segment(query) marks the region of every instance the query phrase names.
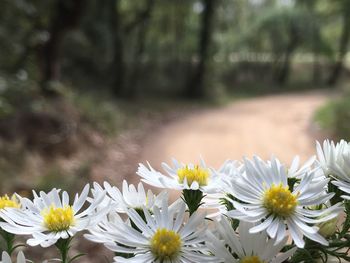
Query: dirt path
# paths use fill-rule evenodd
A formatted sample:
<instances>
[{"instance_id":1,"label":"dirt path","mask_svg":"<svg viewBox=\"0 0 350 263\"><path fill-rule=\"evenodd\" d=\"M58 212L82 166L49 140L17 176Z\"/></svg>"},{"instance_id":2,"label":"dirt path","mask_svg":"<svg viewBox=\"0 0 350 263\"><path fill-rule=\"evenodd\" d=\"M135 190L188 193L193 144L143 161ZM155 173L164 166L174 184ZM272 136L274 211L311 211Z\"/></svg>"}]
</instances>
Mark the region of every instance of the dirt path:
<instances>
[{"instance_id":1,"label":"dirt path","mask_svg":"<svg viewBox=\"0 0 350 263\"><path fill-rule=\"evenodd\" d=\"M272 154L278 157L283 161L289 163L294 155L300 155L301 159L305 160L315 152L315 140L323 137L319 132L316 125L311 121L315 110L326 101L329 95L323 92L310 92L306 93L274 95L238 101L221 108L206 110L189 116L185 116L181 119L163 127L152 135L148 137L141 153L141 162L148 160L157 169L162 161L168 162L174 157L184 162L197 162L200 155L206 160L207 164L217 167L227 158L240 159L244 156L251 157L254 153L264 158L269 158Z\"/></svg>"}]
</instances>

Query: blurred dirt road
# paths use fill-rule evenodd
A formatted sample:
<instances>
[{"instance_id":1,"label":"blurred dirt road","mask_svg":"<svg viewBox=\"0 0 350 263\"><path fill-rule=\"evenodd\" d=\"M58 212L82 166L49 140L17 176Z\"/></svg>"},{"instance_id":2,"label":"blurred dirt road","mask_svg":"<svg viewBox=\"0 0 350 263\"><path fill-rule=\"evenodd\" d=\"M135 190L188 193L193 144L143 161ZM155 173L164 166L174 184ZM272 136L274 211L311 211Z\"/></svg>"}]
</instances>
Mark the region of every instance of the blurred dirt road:
<instances>
[{"instance_id":1,"label":"blurred dirt road","mask_svg":"<svg viewBox=\"0 0 350 263\"><path fill-rule=\"evenodd\" d=\"M145 144L141 153L141 162L149 161L157 169L162 161L169 162L173 157L183 162L192 162L197 163L201 155L209 166L217 167L227 159L240 159L244 156L251 157L255 154L267 159L273 154L289 164L294 155L299 155L303 161L315 153L315 139L323 139L316 124L312 121L315 110L325 102L329 97L327 93L318 91L304 93L276 95L241 100L220 108L201 111L182 118L161 128L152 135L147 137Z\"/></svg>"}]
</instances>

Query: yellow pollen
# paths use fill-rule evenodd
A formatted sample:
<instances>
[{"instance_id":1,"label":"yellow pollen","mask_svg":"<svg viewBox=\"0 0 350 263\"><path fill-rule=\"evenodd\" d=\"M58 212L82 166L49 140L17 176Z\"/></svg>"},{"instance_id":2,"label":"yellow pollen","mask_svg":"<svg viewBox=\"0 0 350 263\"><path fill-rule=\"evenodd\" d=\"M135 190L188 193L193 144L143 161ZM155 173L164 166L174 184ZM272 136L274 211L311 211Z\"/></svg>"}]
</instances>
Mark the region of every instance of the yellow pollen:
<instances>
[{"instance_id":1,"label":"yellow pollen","mask_svg":"<svg viewBox=\"0 0 350 263\"><path fill-rule=\"evenodd\" d=\"M197 165L192 168L191 168L186 165L186 166L177 170L178 179L179 183L183 183L185 178L186 178L188 185L191 185L195 180L201 186L206 186L208 183L209 174L209 170L201 168Z\"/></svg>"},{"instance_id":2,"label":"yellow pollen","mask_svg":"<svg viewBox=\"0 0 350 263\"><path fill-rule=\"evenodd\" d=\"M292 194L288 186L283 186L281 182L279 185L272 184L271 188L265 191L263 199L263 204L266 209L272 214L278 217L287 217L293 214L298 203L297 199L298 195Z\"/></svg>"},{"instance_id":3,"label":"yellow pollen","mask_svg":"<svg viewBox=\"0 0 350 263\"><path fill-rule=\"evenodd\" d=\"M5 195L0 197L0 209L3 209L7 207L16 208L20 208L20 205L15 195L12 195L12 196L10 199L8 195Z\"/></svg>"},{"instance_id":4,"label":"yellow pollen","mask_svg":"<svg viewBox=\"0 0 350 263\"><path fill-rule=\"evenodd\" d=\"M182 243L180 235L173 231L165 228L160 228L162 229L158 229L150 241L151 251L156 258L161 262L170 260L175 259L179 252L180 252Z\"/></svg>"},{"instance_id":5,"label":"yellow pollen","mask_svg":"<svg viewBox=\"0 0 350 263\"><path fill-rule=\"evenodd\" d=\"M73 209L71 206L66 206L63 208L57 208L53 205L52 205L47 209L43 210L42 213L44 224L47 229L51 231L56 232L67 230L69 229L69 227L74 225L75 221Z\"/></svg>"},{"instance_id":6,"label":"yellow pollen","mask_svg":"<svg viewBox=\"0 0 350 263\"><path fill-rule=\"evenodd\" d=\"M260 260L261 259L257 256L247 256L245 257L240 260L240 263L264 263L264 261Z\"/></svg>"}]
</instances>

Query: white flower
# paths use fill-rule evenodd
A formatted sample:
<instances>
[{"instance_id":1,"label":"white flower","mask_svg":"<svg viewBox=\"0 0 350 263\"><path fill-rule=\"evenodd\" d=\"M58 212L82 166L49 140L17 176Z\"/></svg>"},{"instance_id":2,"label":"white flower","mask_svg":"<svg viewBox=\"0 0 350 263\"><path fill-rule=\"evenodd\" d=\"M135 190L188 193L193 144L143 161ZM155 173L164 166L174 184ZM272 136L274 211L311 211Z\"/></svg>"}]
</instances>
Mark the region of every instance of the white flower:
<instances>
[{"instance_id":1,"label":"white flower","mask_svg":"<svg viewBox=\"0 0 350 263\"><path fill-rule=\"evenodd\" d=\"M239 173L244 169L244 165L240 162L236 160L226 160L217 171L217 173L224 177L222 178L224 179L227 177L236 177L237 175L237 173Z\"/></svg>"},{"instance_id":2,"label":"white flower","mask_svg":"<svg viewBox=\"0 0 350 263\"><path fill-rule=\"evenodd\" d=\"M142 211L142 207L146 207L147 209L152 210L154 206L161 206L161 199L167 199L167 192L163 191L157 195L153 194L151 190L145 191L142 183L140 181L137 190L133 184L128 185L127 181L124 179L122 187L122 193L116 186L111 186L108 182L104 182L104 187L108 197L112 200L112 209L114 209L119 213L126 213L128 208L141 209ZM98 185L94 183L94 195L104 190Z\"/></svg>"},{"instance_id":3,"label":"white flower","mask_svg":"<svg viewBox=\"0 0 350 263\"><path fill-rule=\"evenodd\" d=\"M166 171L167 175L165 175L153 169L148 162L148 168L142 164L140 164L138 169L137 174L142 177L142 181L148 184L156 187L163 188L178 190L199 190L206 193L209 192L213 192L218 186L219 179L216 173L209 169L205 164L202 159L199 165L190 164L186 165L178 162L177 160L173 159L173 168L166 164L167 163L162 163L162 168Z\"/></svg>"},{"instance_id":4,"label":"white flower","mask_svg":"<svg viewBox=\"0 0 350 263\"><path fill-rule=\"evenodd\" d=\"M120 217L118 213L115 213L111 212L104 218L95 226L89 229L90 234L85 234L84 237L89 240L93 242L100 243L109 243L114 242L114 236L115 230L116 232L115 226L122 224L125 224L130 225L130 221L128 218L125 223L121 217Z\"/></svg>"},{"instance_id":5,"label":"white flower","mask_svg":"<svg viewBox=\"0 0 350 263\"><path fill-rule=\"evenodd\" d=\"M231 184L234 184L236 179L239 178L240 174L244 171L244 166L237 161L233 160L228 160L216 171L212 171L217 174L218 181L217 192L213 193L206 194L203 199L203 203L202 208L208 209L211 211L208 215L209 218L221 217L221 215L227 211L223 202L227 197L227 195L223 189L230 188Z\"/></svg>"},{"instance_id":6,"label":"white flower","mask_svg":"<svg viewBox=\"0 0 350 263\"><path fill-rule=\"evenodd\" d=\"M346 166L344 156L348 155L350 151L350 146L346 141L342 140L336 144L332 141L326 140L323 143L323 148L317 140L316 147L318 159L319 164L323 170L326 176L332 175L337 177L340 170L342 174L343 173L350 174L350 169Z\"/></svg>"},{"instance_id":7,"label":"white flower","mask_svg":"<svg viewBox=\"0 0 350 263\"><path fill-rule=\"evenodd\" d=\"M0 262L1 263L12 263L11 257L10 257L8 253L4 251L3 253L2 251L2 258ZM17 261L15 262L20 263L26 263L26 260L24 255L22 251L19 251L17 257Z\"/></svg>"},{"instance_id":8,"label":"white flower","mask_svg":"<svg viewBox=\"0 0 350 263\"><path fill-rule=\"evenodd\" d=\"M336 144L332 141L324 140L323 149L318 141L317 144L317 149L319 164L324 171L326 175L333 177L335 180L331 182L344 192L350 194L350 145L346 141L342 140ZM346 195L342 195L342 198L350 200L350 196Z\"/></svg>"},{"instance_id":9,"label":"white flower","mask_svg":"<svg viewBox=\"0 0 350 263\"><path fill-rule=\"evenodd\" d=\"M83 208L89 193L89 185L86 185L80 195L76 194L73 205L69 205L69 197L68 193L64 191L61 196L59 194L60 190L54 189L48 193L40 192L39 195L33 190L34 200L32 201L26 198L20 198L22 208L6 208L0 211L0 215L6 222L0 223L1 228L10 233L21 235L32 235L32 238L28 239L27 243L32 246L40 245L43 247L48 247L54 244L59 239L66 239L72 236L76 233L96 224L107 212L108 210L96 212L96 208L105 196L103 192L92 204L83 210Z\"/></svg>"},{"instance_id":10,"label":"white flower","mask_svg":"<svg viewBox=\"0 0 350 263\"><path fill-rule=\"evenodd\" d=\"M301 167L300 164L300 158L299 156L295 156L292 161L291 165L287 168L287 175L289 178L293 178L302 179L302 177L306 174L311 172L316 168L312 167L316 160L316 156L313 156L306 161ZM323 174L318 173L317 175L322 176Z\"/></svg>"},{"instance_id":11,"label":"white flower","mask_svg":"<svg viewBox=\"0 0 350 263\"><path fill-rule=\"evenodd\" d=\"M200 229L198 228L204 224L204 214L194 213L185 225L184 222L186 206L183 202L177 211L168 209L168 203L164 199L160 210L156 205L153 210L153 216L144 206L143 209L144 220L135 209L128 209L127 213L131 221L134 225L134 228L127 224L119 221L116 223L113 222L109 223L105 222L103 226L100 227L98 235L95 234L97 230L91 233L91 235L85 235L85 237L93 241L102 242L105 240L105 246L111 250L116 252L134 254L132 258L115 257L114 260L119 263L124 262L143 262L168 263L173 262L184 263L207 262L216 262L212 257L206 254L207 250L203 243L205 239L205 232L204 228Z\"/></svg>"},{"instance_id":12,"label":"white flower","mask_svg":"<svg viewBox=\"0 0 350 263\"><path fill-rule=\"evenodd\" d=\"M254 161L245 160L245 173L233 184L226 191L242 202L240 203L232 200L235 209L226 213L230 217L245 221L258 223L258 225L250 229L250 233L255 233L266 230L268 235L272 238L276 238L277 243L285 238L287 226L291 237L299 248L304 246L303 236L325 245L329 244L318 232L318 228L312 225L327 221L337 216L342 209L339 204L325 209L317 210L311 210L310 207L326 203L333 197L334 193L328 194L324 190L329 180L323 180L317 182L313 181L314 173L305 174L298 185L295 185L294 189L289 189L287 176L285 167L281 166L278 161L272 159L270 163L266 163L255 156Z\"/></svg>"},{"instance_id":13,"label":"white flower","mask_svg":"<svg viewBox=\"0 0 350 263\"><path fill-rule=\"evenodd\" d=\"M221 239L220 239L212 233L208 231L206 244L211 252L219 259L218 262L227 263L247 263L251 262L262 263L281 263L290 257L295 252L296 247L293 248L284 253L279 253L286 243L288 238L287 236L278 244L274 246L275 240L269 239L265 232L261 232L256 234L250 234L248 229L253 228L254 224L241 221L238 229L239 237L233 229L229 221L223 216L220 221L216 223L216 228Z\"/></svg>"}]
</instances>

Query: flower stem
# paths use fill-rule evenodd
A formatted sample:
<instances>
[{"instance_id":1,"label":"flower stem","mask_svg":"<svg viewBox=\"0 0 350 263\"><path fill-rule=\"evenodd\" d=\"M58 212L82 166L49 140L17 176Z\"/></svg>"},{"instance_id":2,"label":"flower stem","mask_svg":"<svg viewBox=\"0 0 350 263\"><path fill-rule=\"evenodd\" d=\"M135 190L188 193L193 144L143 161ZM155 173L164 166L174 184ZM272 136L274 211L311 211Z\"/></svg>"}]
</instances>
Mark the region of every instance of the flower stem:
<instances>
[{"instance_id":1,"label":"flower stem","mask_svg":"<svg viewBox=\"0 0 350 263\"><path fill-rule=\"evenodd\" d=\"M72 239L71 236L70 238L64 239L60 239L56 242L56 246L60 253L61 257L61 262L64 263L69 263L68 254L70 247L70 243Z\"/></svg>"},{"instance_id":2,"label":"flower stem","mask_svg":"<svg viewBox=\"0 0 350 263\"><path fill-rule=\"evenodd\" d=\"M202 200L204 196L202 192L199 190L183 190L183 194L182 198L185 202L187 205L189 210L189 214L192 215L195 211L199 210L198 209L202 204Z\"/></svg>"},{"instance_id":3,"label":"flower stem","mask_svg":"<svg viewBox=\"0 0 350 263\"><path fill-rule=\"evenodd\" d=\"M15 236L14 234L10 233L7 232L1 229L0 230L0 234L5 241L6 243L6 252L10 255L11 255L13 251L14 251L16 247L14 246Z\"/></svg>"}]
</instances>

